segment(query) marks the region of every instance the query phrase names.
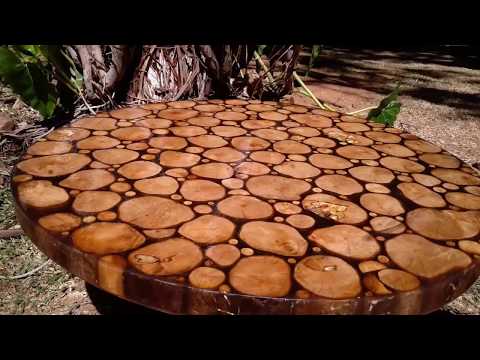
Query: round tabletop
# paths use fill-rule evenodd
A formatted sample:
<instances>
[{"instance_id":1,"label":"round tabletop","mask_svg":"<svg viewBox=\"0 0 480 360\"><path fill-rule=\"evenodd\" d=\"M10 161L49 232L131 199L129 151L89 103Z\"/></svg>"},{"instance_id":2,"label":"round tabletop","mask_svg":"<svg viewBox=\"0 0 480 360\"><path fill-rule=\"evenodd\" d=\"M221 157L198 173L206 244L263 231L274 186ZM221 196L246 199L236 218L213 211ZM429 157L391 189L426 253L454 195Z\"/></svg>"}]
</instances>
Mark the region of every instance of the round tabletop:
<instances>
[{"instance_id":1,"label":"round tabletop","mask_svg":"<svg viewBox=\"0 0 480 360\"><path fill-rule=\"evenodd\" d=\"M480 274L480 178L470 167L435 145L400 130L355 117L311 107L266 101L232 99L200 101L188 100L129 107L78 119L31 145L16 167L12 183L18 219L34 243L54 261L89 283L132 302L173 314L412 314L432 312L463 293Z\"/></svg>"}]
</instances>

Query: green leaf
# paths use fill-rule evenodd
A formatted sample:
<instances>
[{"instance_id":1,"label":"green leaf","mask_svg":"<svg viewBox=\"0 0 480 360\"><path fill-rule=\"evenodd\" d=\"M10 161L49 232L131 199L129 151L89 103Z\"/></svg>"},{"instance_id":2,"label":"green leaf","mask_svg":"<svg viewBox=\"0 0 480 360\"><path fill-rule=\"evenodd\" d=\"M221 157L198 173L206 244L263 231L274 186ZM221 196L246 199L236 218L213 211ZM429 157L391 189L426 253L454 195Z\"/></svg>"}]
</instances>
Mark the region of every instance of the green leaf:
<instances>
[{"instance_id":1,"label":"green leaf","mask_svg":"<svg viewBox=\"0 0 480 360\"><path fill-rule=\"evenodd\" d=\"M393 126L397 116L400 111L401 103L397 101L399 93L399 86L398 83L393 92L389 94L386 98L382 99L382 100L377 108L371 110L368 114L367 119L372 120L376 122L385 124L389 126Z\"/></svg>"},{"instance_id":2,"label":"green leaf","mask_svg":"<svg viewBox=\"0 0 480 360\"><path fill-rule=\"evenodd\" d=\"M54 87L50 84L48 75L40 63L37 63L28 61L24 64L22 56L3 45L0 49L0 78L11 87L13 91L21 97L23 101L39 111L44 118L50 118L54 113L56 106L56 92Z\"/></svg>"},{"instance_id":3,"label":"green leaf","mask_svg":"<svg viewBox=\"0 0 480 360\"><path fill-rule=\"evenodd\" d=\"M11 86L13 91L22 97L27 103L31 102L34 96L33 82L26 68L26 66L15 53L6 47L0 47L0 78L6 83Z\"/></svg>"}]
</instances>

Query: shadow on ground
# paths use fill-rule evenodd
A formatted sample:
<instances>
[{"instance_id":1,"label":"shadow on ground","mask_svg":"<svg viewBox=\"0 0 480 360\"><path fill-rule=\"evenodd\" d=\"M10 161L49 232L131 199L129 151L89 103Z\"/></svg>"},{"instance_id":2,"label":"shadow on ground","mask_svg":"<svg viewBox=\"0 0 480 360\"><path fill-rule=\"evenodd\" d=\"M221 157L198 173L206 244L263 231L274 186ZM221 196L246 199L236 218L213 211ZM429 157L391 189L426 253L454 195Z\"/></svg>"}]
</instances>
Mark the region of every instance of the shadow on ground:
<instances>
[{"instance_id":1,"label":"shadow on ground","mask_svg":"<svg viewBox=\"0 0 480 360\"><path fill-rule=\"evenodd\" d=\"M464 110L473 115L480 115L480 56L477 49L469 46L461 47L439 47L427 49L413 49L406 51L395 49L366 49L335 47L325 46L312 71L310 76L324 83L359 88L382 94L388 94L398 82L402 85L402 95L424 100L434 104L444 105ZM461 89L452 84L462 83ZM302 61L305 65L308 61L305 56Z\"/></svg>"}]
</instances>

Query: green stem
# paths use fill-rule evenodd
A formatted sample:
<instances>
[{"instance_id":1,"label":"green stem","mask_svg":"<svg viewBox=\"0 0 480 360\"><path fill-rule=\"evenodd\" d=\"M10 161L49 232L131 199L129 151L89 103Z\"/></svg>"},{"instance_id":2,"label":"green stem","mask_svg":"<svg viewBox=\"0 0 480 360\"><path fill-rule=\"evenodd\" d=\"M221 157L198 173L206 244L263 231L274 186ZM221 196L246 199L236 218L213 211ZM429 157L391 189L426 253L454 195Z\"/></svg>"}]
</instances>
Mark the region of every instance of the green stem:
<instances>
[{"instance_id":1,"label":"green stem","mask_svg":"<svg viewBox=\"0 0 480 360\"><path fill-rule=\"evenodd\" d=\"M274 83L274 79L270 71L266 65L264 63L260 56L256 50L254 50L254 56L256 61L258 61L261 66L266 73L268 78L271 83Z\"/></svg>"},{"instance_id":2,"label":"green stem","mask_svg":"<svg viewBox=\"0 0 480 360\"><path fill-rule=\"evenodd\" d=\"M372 106L365 108L355 111L347 113L347 115L353 115L369 110L371 110L376 108L376 106Z\"/></svg>"},{"instance_id":3,"label":"green stem","mask_svg":"<svg viewBox=\"0 0 480 360\"><path fill-rule=\"evenodd\" d=\"M316 97L304 83L295 71L293 73L294 78L314 101L321 109L326 110L325 106L319 101Z\"/></svg>"}]
</instances>

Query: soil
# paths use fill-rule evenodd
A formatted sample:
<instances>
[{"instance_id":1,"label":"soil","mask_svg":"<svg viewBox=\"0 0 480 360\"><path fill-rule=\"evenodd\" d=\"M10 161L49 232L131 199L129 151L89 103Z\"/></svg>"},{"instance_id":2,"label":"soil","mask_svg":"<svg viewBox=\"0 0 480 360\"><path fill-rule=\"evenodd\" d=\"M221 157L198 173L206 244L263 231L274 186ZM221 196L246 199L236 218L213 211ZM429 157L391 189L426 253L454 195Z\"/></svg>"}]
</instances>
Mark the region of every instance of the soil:
<instances>
[{"instance_id":1,"label":"soil","mask_svg":"<svg viewBox=\"0 0 480 360\"><path fill-rule=\"evenodd\" d=\"M480 74L479 57L471 56L468 50L460 54L452 48L441 48L415 51L372 49L353 49L325 47L305 83L317 97L342 112L349 112L375 105L400 82L402 108L395 125L420 137L435 143L464 161L477 166L480 162ZM45 266L28 277L15 280L0 279L0 314L70 314L74 315L117 314L131 313L135 314L154 313L149 310L125 302L85 284L82 280L71 275L51 261ZM24 235L15 237L0 239L0 276L5 277L26 273L48 260ZM0 135L0 231L6 229L18 229L8 184L11 167L26 146L24 141ZM19 101L8 89L0 84L0 112L7 112L15 122L17 128L42 121L39 114ZM480 279L468 291L442 309L438 314L480 314ZM293 97L295 103L311 104L312 100L300 94L297 88Z\"/></svg>"}]
</instances>

